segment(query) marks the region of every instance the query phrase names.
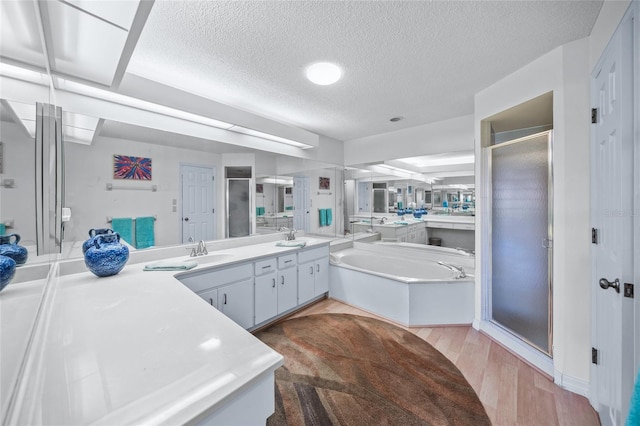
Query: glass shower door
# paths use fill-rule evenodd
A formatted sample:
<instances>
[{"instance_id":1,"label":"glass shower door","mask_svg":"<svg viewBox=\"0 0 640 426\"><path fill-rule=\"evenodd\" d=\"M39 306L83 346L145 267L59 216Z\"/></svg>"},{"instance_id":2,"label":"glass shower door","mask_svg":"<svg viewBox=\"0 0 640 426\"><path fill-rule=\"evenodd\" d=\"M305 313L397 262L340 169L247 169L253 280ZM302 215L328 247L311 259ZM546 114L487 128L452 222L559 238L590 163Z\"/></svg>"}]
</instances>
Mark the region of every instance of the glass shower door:
<instances>
[{"instance_id":1,"label":"glass shower door","mask_svg":"<svg viewBox=\"0 0 640 426\"><path fill-rule=\"evenodd\" d=\"M551 354L551 264L552 210L551 185L552 181L551 166L551 131L491 146L491 192L492 222L491 239L492 247L490 308L491 320L545 353Z\"/></svg>"}]
</instances>

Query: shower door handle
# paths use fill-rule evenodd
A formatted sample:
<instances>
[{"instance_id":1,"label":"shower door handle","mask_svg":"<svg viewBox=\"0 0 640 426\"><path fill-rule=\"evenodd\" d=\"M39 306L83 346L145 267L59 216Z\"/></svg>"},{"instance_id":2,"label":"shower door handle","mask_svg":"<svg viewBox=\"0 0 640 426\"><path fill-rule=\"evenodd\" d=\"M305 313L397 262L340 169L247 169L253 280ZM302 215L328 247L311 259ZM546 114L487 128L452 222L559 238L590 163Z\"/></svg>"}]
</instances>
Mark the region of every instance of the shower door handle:
<instances>
[{"instance_id":1,"label":"shower door handle","mask_svg":"<svg viewBox=\"0 0 640 426\"><path fill-rule=\"evenodd\" d=\"M602 289L606 290L611 287L612 288L614 288L617 293L620 293L620 282L618 278L617 278L612 282L608 281L606 278L602 278L599 280L599 284Z\"/></svg>"}]
</instances>

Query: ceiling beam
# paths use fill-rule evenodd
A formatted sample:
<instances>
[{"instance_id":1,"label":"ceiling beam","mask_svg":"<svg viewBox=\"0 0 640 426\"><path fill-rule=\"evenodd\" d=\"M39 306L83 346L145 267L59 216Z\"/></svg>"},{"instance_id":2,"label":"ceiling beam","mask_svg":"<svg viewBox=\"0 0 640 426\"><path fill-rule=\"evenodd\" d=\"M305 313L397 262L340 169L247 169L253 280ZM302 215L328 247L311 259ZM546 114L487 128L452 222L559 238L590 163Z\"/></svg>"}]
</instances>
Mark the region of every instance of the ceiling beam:
<instances>
[{"instance_id":1,"label":"ceiling beam","mask_svg":"<svg viewBox=\"0 0 640 426\"><path fill-rule=\"evenodd\" d=\"M153 6L155 0L141 0L135 15L117 67L112 81L111 88L115 90L119 88L131 58Z\"/></svg>"}]
</instances>

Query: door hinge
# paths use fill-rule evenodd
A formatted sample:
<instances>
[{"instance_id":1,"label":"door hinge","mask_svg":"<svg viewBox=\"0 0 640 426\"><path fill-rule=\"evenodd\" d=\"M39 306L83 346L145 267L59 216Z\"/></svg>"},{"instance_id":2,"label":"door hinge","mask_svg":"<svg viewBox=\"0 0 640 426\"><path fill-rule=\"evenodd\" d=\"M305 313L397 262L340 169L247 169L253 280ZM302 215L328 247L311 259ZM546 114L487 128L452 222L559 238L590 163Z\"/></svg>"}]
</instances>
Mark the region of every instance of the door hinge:
<instances>
[{"instance_id":1,"label":"door hinge","mask_svg":"<svg viewBox=\"0 0 640 426\"><path fill-rule=\"evenodd\" d=\"M596 124L598 121L598 109L596 108L592 108L591 113L591 122L592 124Z\"/></svg>"},{"instance_id":2,"label":"door hinge","mask_svg":"<svg viewBox=\"0 0 640 426\"><path fill-rule=\"evenodd\" d=\"M212 208L212 213L215 213L215 208Z\"/></svg>"},{"instance_id":3,"label":"door hinge","mask_svg":"<svg viewBox=\"0 0 640 426\"><path fill-rule=\"evenodd\" d=\"M215 181L215 176L212 176L212 181Z\"/></svg>"},{"instance_id":4,"label":"door hinge","mask_svg":"<svg viewBox=\"0 0 640 426\"><path fill-rule=\"evenodd\" d=\"M598 364L598 351L597 349L592 347L591 350L591 360L592 364Z\"/></svg>"},{"instance_id":5,"label":"door hinge","mask_svg":"<svg viewBox=\"0 0 640 426\"><path fill-rule=\"evenodd\" d=\"M634 284L630 283L624 283L624 297L630 298L634 298Z\"/></svg>"},{"instance_id":6,"label":"door hinge","mask_svg":"<svg viewBox=\"0 0 640 426\"><path fill-rule=\"evenodd\" d=\"M596 228L592 228L591 233L592 231L592 237L591 235L592 243L593 244L598 244L598 231Z\"/></svg>"}]
</instances>

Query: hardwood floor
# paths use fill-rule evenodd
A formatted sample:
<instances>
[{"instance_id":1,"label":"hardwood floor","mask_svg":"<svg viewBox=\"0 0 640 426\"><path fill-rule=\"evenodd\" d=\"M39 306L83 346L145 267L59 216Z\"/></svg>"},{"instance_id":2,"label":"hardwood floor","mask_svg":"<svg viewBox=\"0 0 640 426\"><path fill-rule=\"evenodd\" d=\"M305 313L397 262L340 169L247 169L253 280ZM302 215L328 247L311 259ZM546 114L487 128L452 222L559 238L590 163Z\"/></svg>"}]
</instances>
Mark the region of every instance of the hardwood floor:
<instances>
[{"instance_id":1,"label":"hardwood floor","mask_svg":"<svg viewBox=\"0 0 640 426\"><path fill-rule=\"evenodd\" d=\"M561 425L587 426L600 424L598 417L586 398L572 393L557 386L546 376L521 360L485 335L468 326L453 326L451 327L434 327L410 328L409 330L429 343L441 352L459 368L479 396L493 424L497 426L508 425L544 426ZM384 319L331 299L327 299L293 315L300 316L324 313L346 313Z\"/></svg>"}]
</instances>

